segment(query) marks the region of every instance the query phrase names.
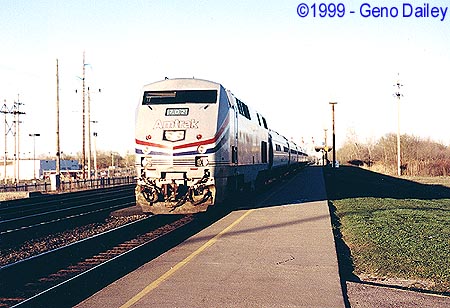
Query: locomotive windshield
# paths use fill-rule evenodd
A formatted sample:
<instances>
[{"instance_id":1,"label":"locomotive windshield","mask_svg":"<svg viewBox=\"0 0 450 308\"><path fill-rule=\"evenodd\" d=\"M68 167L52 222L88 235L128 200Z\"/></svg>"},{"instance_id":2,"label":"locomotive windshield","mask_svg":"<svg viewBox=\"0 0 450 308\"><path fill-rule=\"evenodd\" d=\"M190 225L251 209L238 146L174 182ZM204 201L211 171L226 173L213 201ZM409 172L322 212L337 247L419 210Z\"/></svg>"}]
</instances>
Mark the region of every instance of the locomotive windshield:
<instances>
[{"instance_id":1,"label":"locomotive windshield","mask_svg":"<svg viewBox=\"0 0 450 308\"><path fill-rule=\"evenodd\" d=\"M143 97L142 105L172 104L199 103L204 103L211 104L216 103L217 99L217 90L174 90L172 91L145 91Z\"/></svg>"}]
</instances>

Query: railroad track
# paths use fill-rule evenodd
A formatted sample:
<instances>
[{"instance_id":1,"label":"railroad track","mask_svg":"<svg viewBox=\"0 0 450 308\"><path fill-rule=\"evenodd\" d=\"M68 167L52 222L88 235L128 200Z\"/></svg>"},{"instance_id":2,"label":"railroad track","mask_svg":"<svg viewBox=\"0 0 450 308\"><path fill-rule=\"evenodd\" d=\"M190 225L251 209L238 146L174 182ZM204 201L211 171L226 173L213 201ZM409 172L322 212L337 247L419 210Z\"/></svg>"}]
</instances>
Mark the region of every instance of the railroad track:
<instances>
[{"instance_id":1,"label":"railroad track","mask_svg":"<svg viewBox=\"0 0 450 308\"><path fill-rule=\"evenodd\" d=\"M163 216L159 215L145 218L92 237L49 252L5 266L0 268L0 307L70 307L99 289L139 266L153 257L174 246L197 231L201 224L188 228L188 226L195 218L191 215L183 216L177 215Z\"/></svg>"},{"instance_id":2,"label":"railroad track","mask_svg":"<svg viewBox=\"0 0 450 308\"><path fill-rule=\"evenodd\" d=\"M48 195L40 197L4 202L0 203L0 234L1 240L0 245L4 247L14 245L24 240L52 233L90 221L105 217L112 211L134 205L135 201L134 194L134 185L123 185L125 186L111 188L56 195Z\"/></svg>"},{"instance_id":3,"label":"railroad track","mask_svg":"<svg viewBox=\"0 0 450 308\"><path fill-rule=\"evenodd\" d=\"M87 190L69 193L53 194L44 194L33 197L0 202L0 219L2 220L13 219L19 217L42 213L56 209L60 209L69 206L74 203L78 203L81 201L95 199L99 197L105 197L122 193L129 194L134 194L135 184L128 184L130 185L125 185L108 188Z\"/></svg>"},{"instance_id":4,"label":"railroad track","mask_svg":"<svg viewBox=\"0 0 450 308\"><path fill-rule=\"evenodd\" d=\"M231 210L224 206L215 208L205 213L185 216L177 215L160 215L148 217L78 242L0 268L0 308L7 307L71 307L107 285L171 248L225 215ZM249 200L245 198L232 207L243 208Z\"/></svg>"}]
</instances>

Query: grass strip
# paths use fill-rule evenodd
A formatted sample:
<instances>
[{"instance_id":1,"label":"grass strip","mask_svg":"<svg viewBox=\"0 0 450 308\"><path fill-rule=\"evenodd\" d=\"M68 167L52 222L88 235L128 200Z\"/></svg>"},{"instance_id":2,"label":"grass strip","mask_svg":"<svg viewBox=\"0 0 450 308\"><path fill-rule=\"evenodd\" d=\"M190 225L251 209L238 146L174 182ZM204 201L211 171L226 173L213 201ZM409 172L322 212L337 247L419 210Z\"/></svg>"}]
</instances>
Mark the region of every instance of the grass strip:
<instances>
[{"instance_id":1,"label":"grass strip","mask_svg":"<svg viewBox=\"0 0 450 308\"><path fill-rule=\"evenodd\" d=\"M352 167L345 167L338 170L325 170L325 177L327 186L328 196L336 209L336 214L340 222L340 230L347 245L350 249L354 268L354 274L359 275L363 274L378 277L398 278L431 281L430 289L439 292L450 293L450 188L442 185L431 185L387 176Z\"/></svg>"}]
</instances>

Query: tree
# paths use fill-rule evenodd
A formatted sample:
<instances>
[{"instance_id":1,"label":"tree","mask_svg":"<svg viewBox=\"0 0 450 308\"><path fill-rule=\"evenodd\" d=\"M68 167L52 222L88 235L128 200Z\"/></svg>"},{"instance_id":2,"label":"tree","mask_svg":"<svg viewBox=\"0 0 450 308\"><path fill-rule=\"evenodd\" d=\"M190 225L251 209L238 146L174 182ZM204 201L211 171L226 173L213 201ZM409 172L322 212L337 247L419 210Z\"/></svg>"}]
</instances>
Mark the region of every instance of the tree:
<instances>
[{"instance_id":1,"label":"tree","mask_svg":"<svg viewBox=\"0 0 450 308\"><path fill-rule=\"evenodd\" d=\"M433 176L450 174L450 149L442 144L433 141L429 139L422 139L418 137L406 134L401 136L401 158L403 174L408 175L412 175ZM395 174L397 166L397 138L395 134L391 133L382 137L377 141L372 140L365 143L361 143L357 141L354 134L350 134L343 147L337 151L341 161L358 165L365 165L369 167L373 166L378 171L390 174Z\"/></svg>"}]
</instances>

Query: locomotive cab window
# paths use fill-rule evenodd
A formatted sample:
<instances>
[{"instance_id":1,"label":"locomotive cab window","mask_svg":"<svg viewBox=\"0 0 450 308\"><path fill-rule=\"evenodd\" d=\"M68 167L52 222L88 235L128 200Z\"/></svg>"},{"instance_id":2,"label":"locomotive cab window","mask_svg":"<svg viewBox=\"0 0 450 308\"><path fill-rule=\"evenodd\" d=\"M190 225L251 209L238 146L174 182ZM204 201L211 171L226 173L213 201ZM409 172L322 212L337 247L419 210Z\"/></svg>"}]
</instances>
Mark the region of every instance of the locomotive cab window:
<instances>
[{"instance_id":1,"label":"locomotive cab window","mask_svg":"<svg viewBox=\"0 0 450 308\"><path fill-rule=\"evenodd\" d=\"M175 91L146 91L144 92L142 105L148 105L171 104L181 104L194 103L213 104L217 102L217 90L177 90Z\"/></svg>"}]
</instances>

